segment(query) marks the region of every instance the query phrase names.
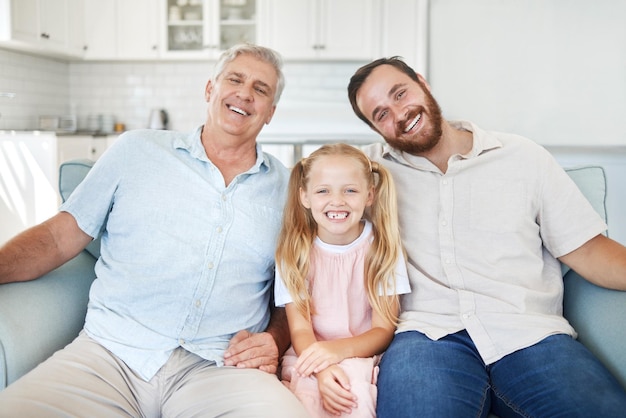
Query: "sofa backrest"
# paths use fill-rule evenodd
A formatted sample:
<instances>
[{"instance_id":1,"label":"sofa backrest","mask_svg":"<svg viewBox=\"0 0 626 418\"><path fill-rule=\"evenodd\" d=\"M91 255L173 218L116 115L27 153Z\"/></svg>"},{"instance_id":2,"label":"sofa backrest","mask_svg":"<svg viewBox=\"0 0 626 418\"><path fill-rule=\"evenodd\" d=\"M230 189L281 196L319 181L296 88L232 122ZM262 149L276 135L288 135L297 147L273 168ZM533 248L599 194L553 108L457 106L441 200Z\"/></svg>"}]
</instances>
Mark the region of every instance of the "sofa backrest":
<instances>
[{"instance_id":1,"label":"sofa backrest","mask_svg":"<svg viewBox=\"0 0 626 418\"><path fill-rule=\"evenodd\" d=\"M59 193L64 203L74 190L86 176L95 163L94 161L87 159L76 159L61 163L59 170ZM100 239L98 236L84 249L96 259L100 257Z\"/></svg>"}]
</instances>

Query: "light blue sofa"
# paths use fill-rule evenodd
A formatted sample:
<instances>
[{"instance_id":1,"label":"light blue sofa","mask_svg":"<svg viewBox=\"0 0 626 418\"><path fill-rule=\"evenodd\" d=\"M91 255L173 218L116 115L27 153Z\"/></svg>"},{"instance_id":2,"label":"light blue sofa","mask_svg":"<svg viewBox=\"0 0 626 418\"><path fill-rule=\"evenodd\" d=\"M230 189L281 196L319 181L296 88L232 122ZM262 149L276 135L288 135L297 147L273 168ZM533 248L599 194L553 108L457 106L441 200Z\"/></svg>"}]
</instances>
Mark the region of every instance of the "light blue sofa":
<instances>
[{"instance_id":1,"label":"light blue sofa","mask_svg":"<svg viewBox=\"0 0 626 418\"><path fill-rule=\"evenodd\" d=\"M75 258L59 268L39 279L31 282L0 285L0 390L27 372L77 336L83 325L87 305L89 288L95 277L93 269L99 252L99 243L97 239L84 251ZM626 387L626 312L626 292L610 291L590 284L575 273L564 267L565 294L564 303L565 315L577 330L582 343L595 353L616 376L622 385ZM606 181L603 169L599 167L579 167L567 171L602 216L606 217L605 208ZM88 172L93 163L85 160L77 160L62 164L60 172L60 191L64 200Z\"/></svg>"}]
</instances>

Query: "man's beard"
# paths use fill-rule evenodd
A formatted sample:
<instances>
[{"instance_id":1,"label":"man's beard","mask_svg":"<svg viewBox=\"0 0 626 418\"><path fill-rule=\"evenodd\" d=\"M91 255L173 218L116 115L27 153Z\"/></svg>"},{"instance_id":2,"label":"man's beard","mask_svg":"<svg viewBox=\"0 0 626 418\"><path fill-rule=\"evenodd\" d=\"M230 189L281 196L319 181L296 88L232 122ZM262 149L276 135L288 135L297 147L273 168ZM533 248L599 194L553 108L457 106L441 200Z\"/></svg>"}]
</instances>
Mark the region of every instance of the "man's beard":
<instances>
[{"instance_id":1,"label":"man's beard","mask_svg":"<svg viewBox=\"0 0 626 418\"><path fill-rule=\"evenodd\" d=\"M408 114L405 120L399 121L396 126L396 132L394 138L385 138L385 141L390 145L400 151L415 155L420 155L433 149L440 141L442 134L442 122L443 120L441 110L437 102L428 90L424 89L426 100L425 108L421 106ZM409 139L402 138L403 134L408 122L413 120L421 111L422 117L427 116L431 126L424 126L418 134Z\"/></svg>"}]
</instances>

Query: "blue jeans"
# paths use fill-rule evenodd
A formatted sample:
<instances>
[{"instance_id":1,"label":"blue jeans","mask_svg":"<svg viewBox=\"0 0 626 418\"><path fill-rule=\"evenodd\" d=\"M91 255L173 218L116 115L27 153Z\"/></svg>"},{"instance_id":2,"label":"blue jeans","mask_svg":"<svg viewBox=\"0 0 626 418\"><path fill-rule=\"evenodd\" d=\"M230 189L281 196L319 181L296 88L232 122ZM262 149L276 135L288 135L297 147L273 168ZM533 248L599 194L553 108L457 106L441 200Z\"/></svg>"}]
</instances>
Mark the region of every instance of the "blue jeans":
<instances>
[{"instance_id":1,"label":"blue jeans","mask_svg":"<svg viewBox=\"0 0 626 418\"><path fill-rule=\"evenodd\" d=\"M397 334L381 360L378 385L377 418L425 417L452 418L487 417L491 411L501 417L626 417L626 392L608 371L581 343L566 335L553 335L532 346L513 353L490 365L485 365L466 331L461 331L434 342L420 332L410 331Z\"/></svg>"}]
</instances>

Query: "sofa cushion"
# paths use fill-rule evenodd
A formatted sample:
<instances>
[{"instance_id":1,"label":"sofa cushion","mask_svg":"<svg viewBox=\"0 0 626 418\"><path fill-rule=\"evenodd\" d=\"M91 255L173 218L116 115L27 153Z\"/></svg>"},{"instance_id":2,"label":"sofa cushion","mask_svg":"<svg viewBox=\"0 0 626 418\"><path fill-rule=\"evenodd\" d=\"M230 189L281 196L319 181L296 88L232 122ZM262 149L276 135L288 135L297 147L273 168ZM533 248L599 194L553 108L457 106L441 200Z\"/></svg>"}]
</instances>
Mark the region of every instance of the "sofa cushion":
<instances>
[{"instance_id":1,"label":"sofa cushion","mask_svg":"<svg viewBox=\"0 0 626 418\"><path fill-rule=\"evenodd\" d=\"M604 169L600 166L580 166L565 168L565 170L570 177L576 184L581 191L605 222L607 222L606 203L606 178ZM561 263L563 276L569 271L569 267Z\"/></svg>"},{"instance_id":2,"label":"sofa cushion","mask_svg":"<svg viewBox=\"0 0 626 418\"><path fill-rule=\"evenodd\" d=\"M581 191L589 201L593 207L602 217L607 222L606 205L606 178L604 169L599 166L581 166L579 167L573 167L565 169L568 174L577 185Z\"/></svg>"},{"instance_id":3,"label":"sofa cushion","mask_svg":"<svg viewBox=\"0 0 626 418\"><path fill-rule=\"evenodd\" d=\"M95 163L94 161L87 159L78 159L65 162L60 165L59 174L59 192L64 203L78 185L85 177ZM100 239L96 238L84 249L97 259L100 255Z\"/></svg>"}]
</instances>

